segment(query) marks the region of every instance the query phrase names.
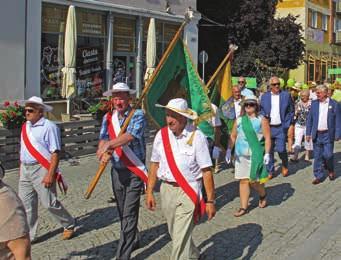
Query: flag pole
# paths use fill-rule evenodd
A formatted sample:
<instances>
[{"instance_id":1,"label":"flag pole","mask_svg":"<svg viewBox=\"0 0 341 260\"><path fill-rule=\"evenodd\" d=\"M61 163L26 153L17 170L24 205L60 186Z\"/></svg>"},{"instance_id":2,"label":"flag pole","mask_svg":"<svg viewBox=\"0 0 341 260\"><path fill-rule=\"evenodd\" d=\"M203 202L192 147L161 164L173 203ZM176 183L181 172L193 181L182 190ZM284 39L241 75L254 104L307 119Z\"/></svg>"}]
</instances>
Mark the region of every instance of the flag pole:
<instances>
[{"instance_id":1,"label":"flag pole","mask_svg":"<svg viewBox=\"0 0 341 260\"><path fill-rule=\"evenodd\" d=\"M138 99L130 111L122 127L118 136L120 136L125 132L134 113L136 109L140 106L143 99L148 92L150 88L158 73L162 67L165 61L174 47L178 39L179 39L184 28L189 21L188 17L185 15L186 19L181 25L176 33L173 38L162 57L158 65L151 76L151 77L146 83L145 87L144 87L140 97ZM108 163L101 162L97 171L95 175L90 182L86 192L84 196L85 199L89 199L98 182L106 167ZM113 152L107 152L110 154Z\"/></svg>"},{"instance_id":2,"label":"flag pole","mask_svg":"<svg viewBox=\"0 0 341 260\"><path fill-rule=\"evenodd\" d=\"M239 48L235 45L232 45L232 43L229 47L229 51L214 73L212 77L210 78L208 82L205 86L206 89L209 89L212 83L216 78L218 74L221 70L222 68L230 58L234 52L234 51L238 49Z\"/></svg>"}]
</instances>

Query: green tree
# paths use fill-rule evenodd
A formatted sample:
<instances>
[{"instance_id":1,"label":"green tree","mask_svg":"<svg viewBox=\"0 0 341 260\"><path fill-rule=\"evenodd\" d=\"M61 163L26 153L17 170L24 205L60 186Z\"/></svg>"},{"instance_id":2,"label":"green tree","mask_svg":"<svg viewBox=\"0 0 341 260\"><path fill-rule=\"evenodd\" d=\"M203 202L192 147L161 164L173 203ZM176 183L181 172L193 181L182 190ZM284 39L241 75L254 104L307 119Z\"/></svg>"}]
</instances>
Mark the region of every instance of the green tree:
<instances>
[{"instance_id":1,"label":"green tree","mask_svg":"<svg viewBox=\"0 0 341 260\"><path fill-rule=\"evenodd\" d=\"M267 72L278 74L289 69L294 69L302 62L305 48L301 35L302 27L296 21L296 17L290 15L283 18L275 19L275 11L278 0L220 0L212 1L198 0L198 9L203 15L199 30L199 50L206 50L209 55L209 62L207 65L207 76L212 75L215 69L226 53L229 44L234 43L239 47L234 56L232 71L234 75L256 76L260 81L262 76L268 76Z\"/></svg>"}]
</instances>

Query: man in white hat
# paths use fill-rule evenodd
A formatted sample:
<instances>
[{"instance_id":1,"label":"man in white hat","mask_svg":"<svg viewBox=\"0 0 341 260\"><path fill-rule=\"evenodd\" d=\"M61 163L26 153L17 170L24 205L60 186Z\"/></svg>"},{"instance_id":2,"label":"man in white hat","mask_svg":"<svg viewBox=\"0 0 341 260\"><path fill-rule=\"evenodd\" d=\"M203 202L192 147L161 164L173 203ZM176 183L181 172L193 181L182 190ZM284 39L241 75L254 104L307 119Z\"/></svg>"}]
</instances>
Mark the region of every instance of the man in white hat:
<instances>
[{"instance_id":1,"label":"man in white hat","mask_svg":"<svg viewBox=\"0 0 341 260\"><path fill-rule=\"evenodd\" d=\"M21 163L19 185L19 195L25 207L30 231L30 236L31 242L35 238L38 221L38 197L41 203L54 217L64 228L62 239L69 239L74 235L75 220L63 206L57 198L56 187L57 182L66 192L67 188L58 169L59 159L59 153L61 149L61 142L59 129L54 123L44 117L44 112L52 111L52 107L44 104L42 98L33 96L27 100L22 102L25 106L25 114L27 122L22 125L20 159Z\"/></svg>"},{"instance_id":2,"label":"man in white hat","mask_svg":"<svg viewBox=\"0 0 341 260\"><path fill-rule=\"evenodd\" d=\"M144 164L145 160L145 147L144 132L146 125L145 115L141 109L136 109L128 125L126 132L120 135L119 134L122 127L132 109L130 105L130 95L136 92L130 89L125 83L115 83L111 89L104 93L104 96L112 96L111 100L114 110L106 114L104 117L100 133L100 140L98 148L97 155L104 164L111 159L112 165L111 174L113 191L117 201L117 207L121 223L120 239L118 245L116 256L117 259L130 259L132 251L139 247L139 238L137 225L138 221L141 192L143 188L143 183L147 181L147 171ZM114 151L111 155L108 151Z\"/></svg>"},{"instance_id":3,"label":"man in white hat","mask_svg":"<svg viewBox=\"0 0 341 260\"><path fill-rule=\"evenodd\" d=\"M168 229L173 242L173 247L170 259L199 259L200 253L193 242L192 235L194 225L203 214L207 213L209 220L213 218L216 212L215 206L214 183L211 169L212 163L211 161L206 138L202 132L187 121L197 119L197 113L189 108L185 99L177 98L169 101L166 106L156 105L158 107L164 107L166 110L166 122L167 126L161 129L156 135L153 146L146 195L146 205L148 209L155 210L156 204L153 191L158 177L162 182L160 189L162 211L167 220ZM204 184L207 195L207 200L205 204L201 191L202 182Z\"/></svg>"}]
</instances>

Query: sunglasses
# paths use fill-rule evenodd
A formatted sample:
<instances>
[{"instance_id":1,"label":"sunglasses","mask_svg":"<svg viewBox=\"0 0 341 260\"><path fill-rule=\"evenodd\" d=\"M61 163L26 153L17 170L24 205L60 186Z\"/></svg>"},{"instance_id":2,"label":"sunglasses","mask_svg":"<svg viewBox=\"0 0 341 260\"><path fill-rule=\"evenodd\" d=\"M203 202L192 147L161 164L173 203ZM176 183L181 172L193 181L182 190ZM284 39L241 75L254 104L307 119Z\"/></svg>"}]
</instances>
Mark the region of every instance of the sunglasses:
<instances>
[{"instance_id":1,"label":"sunglasses","mask_svg":"<svg viewBox=\"0 0 341 260\"><path fill-rule=\"evenodd\" d=\"M245 103L245 107L254 107L257 105L254 103Z\"/></svg>"},{"instance_id":2,"label":"sunglasses","mask_svg":"<svg viewBox=\"0 0 341 260\"><path fill-rule=\"evenodd\" d=\"M32 113L36 110L32 109L24 109L25 113L29 112L27 113Z\"/></svg>"},{"instance_id":3,"label":"sunglasses","mask_svg":"<svg viewBox=\"0 0 341 260\"><path fill-rule=\"evenodd\" d=\"M280 83L272 83L269 85L274 86L280 86Z\"/></svg>"},{"instance_id":4,"label":"sunglasses","mask_svg":"<svg viewBox=\"0 0 341 260\"><path fill-rule=\"evenodd\" d=\"M238 83L245 83L245 81L238 81Z\"/></svg>"}]
</instances>

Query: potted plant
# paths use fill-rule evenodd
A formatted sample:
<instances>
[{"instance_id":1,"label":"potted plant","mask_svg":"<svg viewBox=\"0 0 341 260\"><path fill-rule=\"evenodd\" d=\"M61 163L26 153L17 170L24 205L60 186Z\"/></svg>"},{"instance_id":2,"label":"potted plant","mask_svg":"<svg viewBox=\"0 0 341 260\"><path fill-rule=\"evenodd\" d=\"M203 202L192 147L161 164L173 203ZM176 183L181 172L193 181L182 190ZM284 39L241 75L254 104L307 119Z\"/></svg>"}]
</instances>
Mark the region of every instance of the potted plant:
<instances>
[{"instance_id":1,"label":"potted plant","mask_svg":"<svg viewBox=\"0 0 341 260\"><path fill-rule=\"evenodd\" d=\"M92 114L95 119L100 120L102 119L105 114L109 111L110 111L110 106L111 102L108 100L100 100L99 103L95 104L96 105L91 105L87 110L88 112Z\"/></svg>"},{"instance_id":2,"label":"potted plant","mask_svg":"<svg viewBox=\"0 0 341 260\"><path fill-rule=\"evenodd\" d=\"M20 128L22 125L26 120L24 111L24 107L19 105L17 101L15 101L12 105L9 101L5 101L3 105L4 109L4 110L0 115L0 120L4 128L11 129L13 129Z\"/></svg>"}]
</instances>

